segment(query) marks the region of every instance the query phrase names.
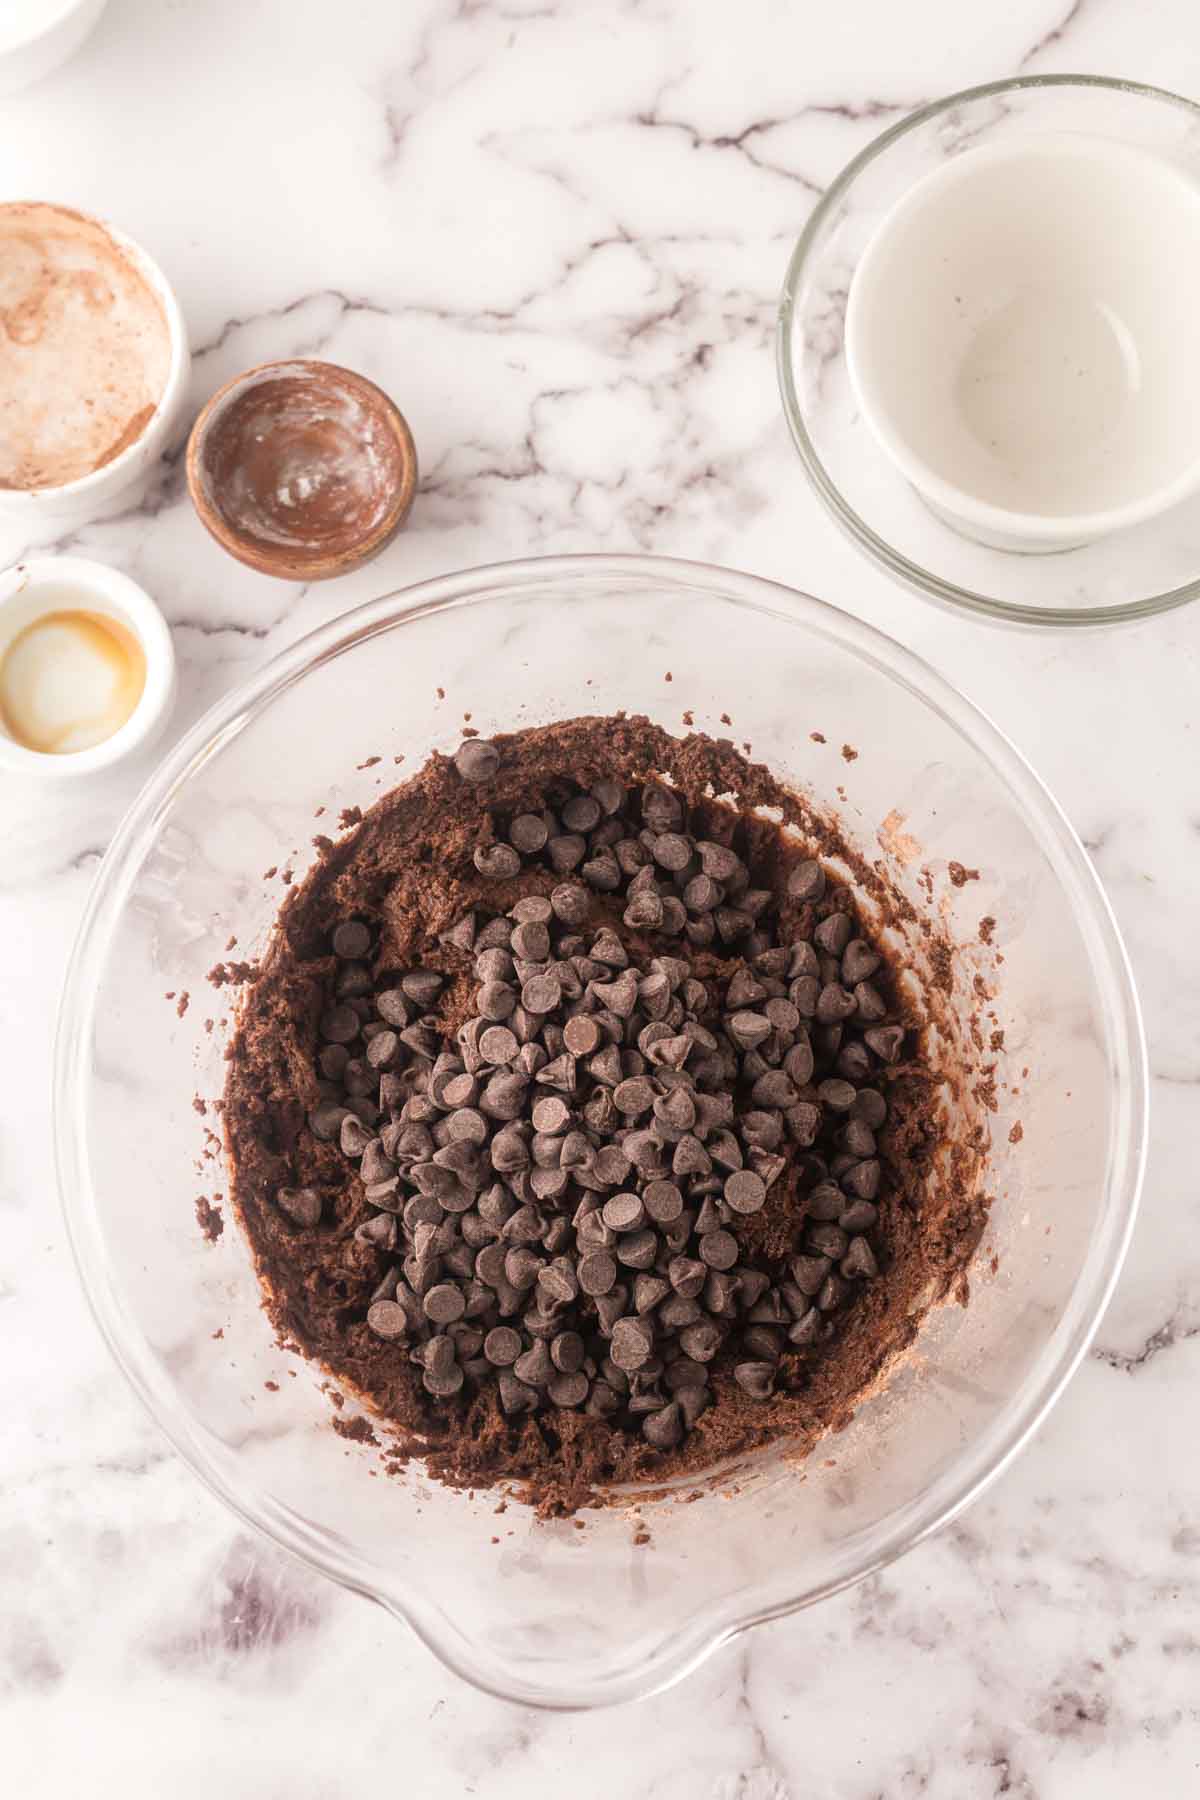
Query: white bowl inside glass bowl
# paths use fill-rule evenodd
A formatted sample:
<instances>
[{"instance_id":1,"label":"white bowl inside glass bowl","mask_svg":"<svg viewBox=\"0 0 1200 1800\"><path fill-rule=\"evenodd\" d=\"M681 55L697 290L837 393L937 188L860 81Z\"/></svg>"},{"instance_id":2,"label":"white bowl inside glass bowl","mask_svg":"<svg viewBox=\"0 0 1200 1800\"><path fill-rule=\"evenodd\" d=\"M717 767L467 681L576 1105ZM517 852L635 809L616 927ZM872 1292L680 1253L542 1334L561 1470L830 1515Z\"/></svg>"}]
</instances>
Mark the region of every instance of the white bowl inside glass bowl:
<instances>
[{"instance_id":1,"label":"white bowl inside glass bowl","mask_svg":"<svg viewBox=\"0 0 1200 1800\"><path fill-rule=\"evenodd\" d=\"M87 1291L113 1353L181 1455L231 1508L323 1572L390 1608L456 1671L493 1693L543 1706L591 1706L644 1695L675 1680L733 1633L836 1592L920 1541L983 1489L1031 1433L1084 1353L1111 1290L1132 1225L1144 1151L1146 1083L1137 1001L1112 917L1082 847L1052 800L1005 738L931 670L880 633L809 597L732 571L642 557L568 557L492 566L430 582L361 607L296 644L210 713L166 760L121 827L96 880L67 980L56 1056L56 1150L69 1227ZM539 1523L525 1505L438 1487L414 1463L401 1479L369 1478L373 1450L335 1436L321 1372L278 1348L261 1307L248 1251L233 1221L214 1245L195 1226L193 1161L207 1125L191 1101L221 1091L227 1000L204 983L236 935L238 957L263 948L283 889L259 877L272 864L304 872L313 834L343 806L368 804L396 776L459 744L464 711L482 734L617 708L647 714L671 732L729 730L793 788L837 807L845 835L886 867L921 915L935 908L962 947L952 968L956 997L969 1010L986 967L1003 974L990 1005L1002 1030L987 1188L994 1200L969 1304L932 1313L893 1379L801 1471L778 1450L741 1469L735 1482L695 1483L642 1504L652 1543L639 1546L622 1507L589 1509L582 1532L566 1521ZM978 942L985 914L1004 966ZM164 991L191 993L182 1018ZM207 1191L226 1186L215 1160Z\"/></svg>"}]
</instances>

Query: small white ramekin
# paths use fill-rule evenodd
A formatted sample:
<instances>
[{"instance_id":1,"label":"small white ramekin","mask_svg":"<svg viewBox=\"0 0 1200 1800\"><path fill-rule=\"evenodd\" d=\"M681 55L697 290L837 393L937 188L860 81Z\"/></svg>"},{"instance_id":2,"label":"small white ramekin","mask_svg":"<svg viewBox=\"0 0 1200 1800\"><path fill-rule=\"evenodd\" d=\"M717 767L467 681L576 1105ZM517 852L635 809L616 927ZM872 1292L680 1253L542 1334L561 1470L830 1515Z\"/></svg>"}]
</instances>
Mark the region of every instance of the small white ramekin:
<instances>
[{"instance_id":1,"label":"small white ramekin","mask_svg":"<svg viewBox=\"0 0 1200 1800\"><path fill-rule=\"evenodd\" d=\"M35 489L0 489L0 523L28 531L35 540L65 535L92 521L118 512L135 503L167 446L183 410L190 364L186 325L177 299L163 272L141 247L105 220L64 206L61 211L99 227L132 262L161 302L169 331L170 357L166 381L154 413L140 436L114 459L97 470L62 485Z\"/></svg>"},{"instance_id":2,"label":"small white ramekin","mask_svg":"<svg viewBox=\"0 0 1200 1800\"><path fill-rule=\"evenodd\" d=\"M1075 548L1157 517L1200 489L1200 419L1191 400L1200 375L1200 351L1189 310L1200 254L1200 185L1172 159L1098 134L1041 132L968 149L923 176L877 226L851 280L845 327L847 369L857 406L877 442L933 511L955 530L987 546L1031 554ZM969 427L962 398L973 354L1013 305L1048 328L1042 353L1015 334L1004 359L967 379L966 390L1000 395L1011 426ZM1109 382L1103 357L1088 340L1091 319L1103 319L1123 371Z\"/></svg>"},{"instance_id":3,"label":"small white ramekin","mask_svg":"<svg viewBox=\"0 0 1200 1800\"><path fill-rule=\"evenodd\" d=\"M0 659L14 638L42 614L61 610L68 604L113 618L134 634L142 647L146 665L145 684L140 700L125 724L109 738L86 750L59 754L34 751L12 740L0 719L0 772L44 779L74 779L108 769L146 747L158 734L170 713L176 693L176 664L171 632L160 610L140 586L118 570L88 559L69 557L29 559L0 574Z\"/></svg>"},{"instance_id":4,"label":"small white ramekin","mask_svg":"<svg viewBox=\"0 0 1200 1800\"><path fill-rule=\"evenodd\" d=\"M44 78L74 55L94 29L105 9L108 0L48 0L39 17L31 12L27 24L11 18L0 20L0 95L13 94Z\"/></svg>"}]
</instances>

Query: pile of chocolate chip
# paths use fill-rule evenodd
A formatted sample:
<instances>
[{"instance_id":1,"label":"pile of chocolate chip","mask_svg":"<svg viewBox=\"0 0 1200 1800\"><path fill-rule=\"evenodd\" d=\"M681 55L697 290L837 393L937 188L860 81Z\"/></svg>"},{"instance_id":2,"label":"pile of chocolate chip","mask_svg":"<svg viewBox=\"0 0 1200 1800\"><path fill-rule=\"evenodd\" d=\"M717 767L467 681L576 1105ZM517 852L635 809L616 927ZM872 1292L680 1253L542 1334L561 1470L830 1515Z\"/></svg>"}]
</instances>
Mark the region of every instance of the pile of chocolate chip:
<instances>
[{"instance_id":1,"label":"pile of chocolate chip","mask_svg":"<svg viewBox=\"0 0 1200 1800\"><path fill-rule=\"evenodd\" d=\"M483 800L476 870L495 882L540 869L548 879L501 915L472 910L441 937L451 969L472 956L479 989L453 1048L446 1048L436 1009L447 976L431 967L372 975L373 930L356 917L334 930L335 988L321 1023L321 1095L309 1125L357 1164L370 1214L356 1229L388 1262L366 1316L370 1332L406 1347L435 1402L494 1386L505 1414L578 1408L663 1450L673 1450L712 1400L710 1369L729 1369L747 1397L767 1399L788 1351L816 1348L833 1330L831 1317L878 1271L875 1231L881 1171L875 1141L888 1107L872 1076L902 1055L905 1033L872 980L882 961L835 899L816 860L791 863L785 892L812 932L779 941L779 893L753 884L753 872L728 844L693 837L678 793L658 783L630 792L609 781L572 793L557 809L502 818L486 811L486 784L498 765L494 747L479 738L462 745L455 764ZM757 1267L738 1230L786 1178L798 1220L792 1255ZM281 1189L276 1202L297 1225L316 1226L323 1207L316 1189Z\"/></svg>"}]
</instances>

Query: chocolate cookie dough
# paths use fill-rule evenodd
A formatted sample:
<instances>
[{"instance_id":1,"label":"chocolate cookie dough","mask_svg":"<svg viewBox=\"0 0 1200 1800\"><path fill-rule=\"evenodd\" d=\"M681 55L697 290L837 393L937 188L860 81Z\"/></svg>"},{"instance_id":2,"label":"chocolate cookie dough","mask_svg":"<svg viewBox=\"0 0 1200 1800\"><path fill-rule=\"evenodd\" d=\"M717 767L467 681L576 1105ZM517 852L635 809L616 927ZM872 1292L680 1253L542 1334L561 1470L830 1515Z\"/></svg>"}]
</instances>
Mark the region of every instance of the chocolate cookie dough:
<instances>
[{"instance_id":1,"label":"chocolate cookie dough","mask_svg":"<svg viewBox=\"0 0 1200 1800\"><path fill-rule=\"evenodd\" d=\"M435 1476L459 1485L521 1482L544 1511L571 1511L611 1482L658 1481L785 1437L802 1451L839 1423L963 1273L983 1227L984 1205L948 1140L945 1075L926 1061L922 1016L820 854L829 831L761 767L699 733L677 741L643 719L581 719L463 746L381 799L285 900L270 949L241 1006L224 1101L232 1190L278 1331L359 1393Z\"/></svg>"}]
</instances>

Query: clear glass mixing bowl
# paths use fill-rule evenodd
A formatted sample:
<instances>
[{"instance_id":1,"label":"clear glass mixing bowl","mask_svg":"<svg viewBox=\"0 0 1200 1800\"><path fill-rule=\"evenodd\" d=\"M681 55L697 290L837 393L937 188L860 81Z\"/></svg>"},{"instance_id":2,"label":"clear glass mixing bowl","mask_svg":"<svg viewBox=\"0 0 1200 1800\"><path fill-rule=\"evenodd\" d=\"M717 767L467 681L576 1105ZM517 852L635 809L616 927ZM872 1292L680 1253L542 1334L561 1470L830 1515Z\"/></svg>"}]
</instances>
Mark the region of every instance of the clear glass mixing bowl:
<instances>
[{"instance_id":1,"label":"clear glass mixing bowl","mask_svg":"<svg viewBox=\"0 0 1200 1800\"><path fill-rule=\"evenodd\" d=\"M1193 497L1143 523L1073 550L1030 555L986 547L936 517L876 441L854 397L845 352L846 307L855 272L879 225L920 181L965 152L1067 133L1108 140L1138 149L1200 181L1200 108L1192 100L1142 84L1092 75L1021 75L947 96L899 119L856 156L825 190L800 233L785 279L778 318L777 363L784 412L804 471L836 523L891 576L935 601L980 617L1028 626L1077 627L1141 619L1200 597L1200 497ZM1146 283L1171 285L1179 277L1165 245L1156 267L1144 270Z\"/></svg>"},{"instance_id":2,"label":"clear glass mixing bowl","mask_svg":"<svg viewBox=\"0 0 1200 1800\"><path fill-rule=\"evenodd\" d=\"M56 1056L56 1134L61 1188L81 1274L112 1352L180 1454L233 1511L321 1571L391 1609L458 1673L500 1695L547 1706L592 1705L643 1695L674 1680L740 1629L830 1595L919 1542L977 1494L1032 1432L1083 1354L1115 1280L1134 1216L1145 1138L1146 1078L1137 1000L1111 913L1078 840L1045 789L999 732L929 668L879 633L810 597L730 571L648 558L582 557L511 563L447 577L363 606L300 641L207 715L167 758L118 831L95 883L66 983ZM988 981L1002 1031L988 1188L995 1199L968 1306L940 1308L886 1388L800 1469L776 1451L728 1480L645 1502L640 1517L652 1541L636 1545L628 1510L595 1508L581 1532L569 1522L538 1523L521 1504L441 1489L415 1465L401 1479L369 1476L375 1452L335 1434L320 1372L274 1344L245 1246L233 1220L215 1245L196 1228L194 1196L225 1188L218 1153L195 1175L212 1118L193 1111L193 1096L220 1093L228 1000L204 979L236 934L238 956L263 946L283 889L263 871L307 866L313 837L346 805L368 802L398 774L459 743L464 712L482 733L618 707L644 713L678 734L687 708L700 729L732 732L791 784L840 809L846 831L961 942L954 982L964 1011ZM981 916L995 918L994 951L978 942ZM182 1018L166 991L192 996Z\"/></svg>"}]
</instances>

